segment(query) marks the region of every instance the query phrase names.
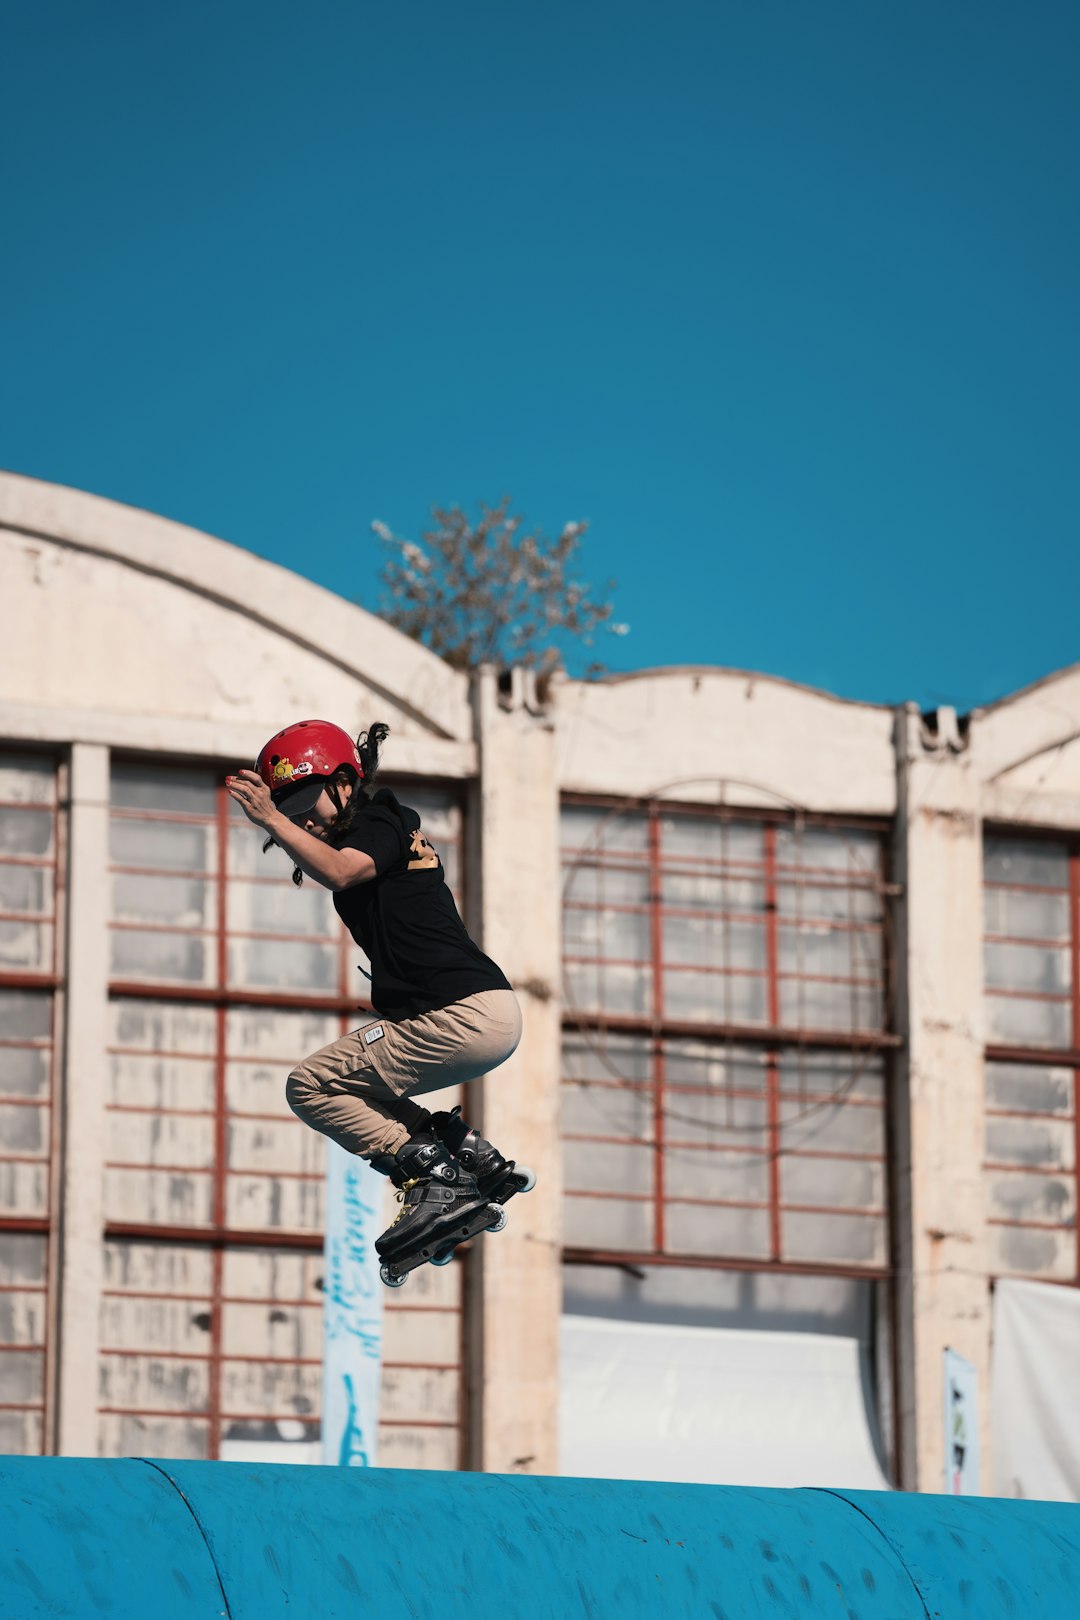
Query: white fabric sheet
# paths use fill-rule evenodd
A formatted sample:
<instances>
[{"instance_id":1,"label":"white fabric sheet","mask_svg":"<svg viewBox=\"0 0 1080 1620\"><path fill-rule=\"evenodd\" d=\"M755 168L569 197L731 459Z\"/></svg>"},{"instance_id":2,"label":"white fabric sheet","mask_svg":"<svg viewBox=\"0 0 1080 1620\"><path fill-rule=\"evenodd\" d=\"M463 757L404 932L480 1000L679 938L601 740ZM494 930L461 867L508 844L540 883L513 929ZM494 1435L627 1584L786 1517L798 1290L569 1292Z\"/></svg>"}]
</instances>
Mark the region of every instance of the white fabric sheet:
<instances>
[{"instance_id":1,"label":"white fabric sheet","mask_svg":"<svg viewBox=\"0 0 1080 1620\"><path fill-rule=\"evenodd\" d=\"M836 1486L867 1489L889 1489L875 1452L863 1393L862 1352L857 1339L815 1334L688 1327L569 1315L563 1317L560 1419L560 1465L563 1475L767 1486Z\"/></svg>"},{"instance_id":2,"label":"white fabric sheet","mask_svg":"<svg viewBox=\"0 0 1080 1620\"><path fill-rule=\"evenodd\" d=\"M998 1282L994 1290L991 1395L992 1466L995 1495L1080 1503L1080 1290L1043 1283L1007 1279Z\"/></svg>"}]
</instances>

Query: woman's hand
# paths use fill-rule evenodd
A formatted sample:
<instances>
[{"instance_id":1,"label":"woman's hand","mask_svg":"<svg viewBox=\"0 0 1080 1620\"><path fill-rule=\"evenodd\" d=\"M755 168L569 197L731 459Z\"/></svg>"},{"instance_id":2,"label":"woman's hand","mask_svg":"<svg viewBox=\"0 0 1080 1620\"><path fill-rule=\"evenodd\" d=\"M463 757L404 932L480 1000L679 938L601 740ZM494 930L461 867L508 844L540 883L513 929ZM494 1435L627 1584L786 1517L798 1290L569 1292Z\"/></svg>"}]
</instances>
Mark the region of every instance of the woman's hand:
<instances>
[{"instance_id":1,"label":"woman's hand","mask_svg":"<svg viewBox=\"0 0 1080 1620\"><path fill-rule=\"evenodd\" d=\"M270 822L278 813L272 801L270 791L260 776L252 770L241 770L236 776L226 777L226 788L230 795L243 811L246 817L254 824L265 829L269 827Z\"/></svg>"}]
</instances>

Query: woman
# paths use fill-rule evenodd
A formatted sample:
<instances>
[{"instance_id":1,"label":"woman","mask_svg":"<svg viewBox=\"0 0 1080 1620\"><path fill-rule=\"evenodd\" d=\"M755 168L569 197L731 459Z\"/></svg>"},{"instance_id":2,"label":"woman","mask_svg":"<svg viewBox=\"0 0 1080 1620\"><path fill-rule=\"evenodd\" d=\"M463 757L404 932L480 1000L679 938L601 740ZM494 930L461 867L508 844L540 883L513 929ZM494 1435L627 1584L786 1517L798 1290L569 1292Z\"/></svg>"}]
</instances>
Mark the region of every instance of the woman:
<instances>
[{"instance_id":1,"label":"woman","mask_svg":"<svg viewBox=\"0 0 1080 1620\"><path fill-rule=\"evenodd\" d=\"M255 768L226 779L227 790L247 816L293 859L295 883L307 876L333 892L335 910L371 962L371 1001L377 1017L315 1053L290 1073L285 1096L298 1117L390 1177L399 1190L403 1210L375 1245L385 1265L422 1249L437 1254L461 1240L462 1227L490 1224L470 1218L535 1183L530 1172L517 1168L463 1121L460 1110L431 1114L414 1097L475 1079L509 1058L521 1038L521 1011L504 973L472 942L459 917L437 853L425 839L417 812L400 804L391 790L372 788L387 727L376 723L355 742L337 725L312 719L277 732L259 753Z\"/></svg>"}]
</instances>

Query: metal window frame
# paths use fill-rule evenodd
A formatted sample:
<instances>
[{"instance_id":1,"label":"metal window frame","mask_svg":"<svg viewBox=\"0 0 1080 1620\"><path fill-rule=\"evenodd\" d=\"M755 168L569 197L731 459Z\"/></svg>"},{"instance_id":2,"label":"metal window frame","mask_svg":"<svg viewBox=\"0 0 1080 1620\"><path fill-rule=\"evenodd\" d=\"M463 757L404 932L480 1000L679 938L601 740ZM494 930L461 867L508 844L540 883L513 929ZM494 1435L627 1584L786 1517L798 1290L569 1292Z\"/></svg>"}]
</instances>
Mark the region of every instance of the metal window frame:
<instances>
[{"instance_id":1,"label":"metal window frame","mask_svg":"<svg viewBox=\"0 0 1080 1620\"><path fill-rule=\"evenodd\" d=\"M1074 1244L1073 1276L1053 1281L1080 1287L1080 1224L1076 1212L1080 1207L1080 832L1051 828L1018 828L1006 824L988 823L984 832L997 843L1055 844L1064 850L1066 859L1065 882L1043 885L984 880L984 890L1066 896L1069 922L1068 940L1045 941L996 935L984 927L982 943L1013 943L1069 952L1068 988L1060 994L984 986L984 996L1050 1002L1069 1005L1072 1045L1065 1047L1034 1046L997 1041L988 1042L984 1048L985 1061L1032 1067L1055 1067L1072 1071L1072 1109L1067 1115L1040 1110L985 1108L987 1118L1006 1117L1025 1118L1072 1126L1073 1164L1071 1170L1052 1165L1010 1165L991 1160L984 1152L983 1173L1032 1174L1071 1180L1075 1212L1070 1220L1047 1222L990 1217L988 1226L1072 1233Z\"/></svg>"},{"instance_id":2,"label":"metal window frame","mask_svg":"<svg viewBox=\"0 0 1080 1620\"><path fill-rule=\"evenodd\" d=\"M36 1107L49 1110L44 1153L36 1155L0 1153L0 1163L29 1163L45 1167L45 1214L26 1215L16 1212L0 1216L0 1231L15 1236L42 1237L45 1242L44 1281L40 1284L0 1285L0 1292L41 1295L43 1305L41 1342L0 1345L0 1354L10 1351L40 1352L42 1362L42 1394L38 1401L4 1403L3 1410L38 1414L41 1426L41 1455L50 1453L55 1415L54 1389L56 1344L57 1218L59 1131L57 1073L58 1056L62 1048L62 1011L61 936L65 912L67 849L65 806L65 761L58 751L37 749L5 741L0 747L0 758L34 759L51 768L53 792L51 800L1 801L0 811L48 812L53 823L52 852L48 857L0 854L0 864L50 871L52 875L52 911L37 913L3 913L4 918L47 925L51 930L51 960L44 970L0 970L0 989L37 991L52 996L49 1037L30 1041L2 1038L0 1048L29 1048L48 1051L48 1084L45 1098L3 1097L3 1105Z\"/></svg>"},{"instance_id":3,"label":"metal window frame","mask_svg":"<svg viewBox=\"0 0 1080 1620\"><path fill-rule=\"evenodd\" d=\"M637 1266L665 1265L881 1279L892 1275L892 1216L887 1149L891 1134L887 1063L883 1063L881 1100L844 1098L847 1106L873 1106L883 1114L883 1148L872 1155L814 1150L799 1157L849 1158L884 1168L881 1208L786 1204L780 1174L782 1104L791 1098L779 1087L782 1054L805 1048L853 1055L863 1051L887 1055L902 1043L890 1029L895 969L888 898L897 891L889 878L889 822L883 818L795 814L789 811L565 793L562 808L633 813L645 822L640 851L617 849L604 859L595 843L562 844L565 908L577 912L624 911L649 918L650 958L630 963L650 974L651 1014L640 1016L566 1008L563 1017L564 1034L615 1033L641 1037L649 1045L651 1078L624 1082L626 1087L651 1098L651 1133L643 1145L652 1155L652 1190L647 1195L566 1189L573 1194L653 1203L652 1248L635 1250L568 1245L563 1252L566 1262ZM664 1148L678 1145L667 1117L667 1097L686 1089L666 1083L665 1043L678 1038L757 1051L763 1059L764 1087L744 1095L765 1101L764 1144L751 1150L769 1162L769 1200L677 1199L678 1203L713 1203L722 1207L764 1208L769 1212L769 1256L671 1254L666 1251L665 1212L670 1200L665 1182ZM672 1020L664 1005L663 919L670 913L706 916L705 908L668 907L661 899L663 873L682 864L689 873L726 873L762 884L763 909L746 917L764 927L765 968L700 970L762 978L766 986L766 1017L763 1024ZM880 921L820 919L827 927L874 935L880 942L881 976L868 984L882 993L883 1021L881 1029L858 1029L854 1009L851 1030L800 1030L781 1025L780 986L787 979L851 984L853 999L861 981L836 975L799 975L780 969L780 930L813 923L813 917L780 915L779 895L795 874L812 876L811 888L878 892L882 900ZM805 1262L784 1258L783 1217L804 1212L873 1217L882 1221L885 1263ZM668 813L761 826L763 856L759 862L687 856L667 859L661 848L660 822ZM874 835L879 857L874 871L853 882L853 873L778 860L778 830L798 824L841 833L848 829ZM595 867L648 874L645 903L573 899L566 873L583 852ZM632 1143L629 1137L595 1137L575 1131L564 1138ZM735 914L721 913L725 924ZM562 960L576 961L572 950ZM719 1152L737 1152L726 1144Z\"/></svg>"}]
</instances>

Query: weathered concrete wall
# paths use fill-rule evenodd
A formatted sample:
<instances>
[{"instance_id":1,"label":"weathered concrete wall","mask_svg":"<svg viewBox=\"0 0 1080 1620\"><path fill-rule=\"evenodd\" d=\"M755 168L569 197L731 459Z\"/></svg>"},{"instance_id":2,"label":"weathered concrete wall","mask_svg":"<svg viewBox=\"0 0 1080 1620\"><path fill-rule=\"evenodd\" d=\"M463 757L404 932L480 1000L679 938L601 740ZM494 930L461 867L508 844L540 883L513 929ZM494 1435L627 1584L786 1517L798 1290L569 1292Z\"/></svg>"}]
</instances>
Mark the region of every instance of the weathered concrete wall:
<instances>
[{"instance_id":1,"label":"weathered concrete wall","mask_svg":"<svg viewBox=\"0 0 1080 1620\"><path fill-rule=\"evenodd\" d=\"M520 670L509 693L500 694L494 671L482 671L474 690L481 766L475 827L481 888L474 909L479 939L516 986L525 1024L521 1043L513 1058L484 1080L481 1107L484 1133L505 1153L537 1171L537 1188L509 1204L509 1227L495 1239L477 1245L471 1257L472 1466L492 1471L546 1474L557 1470L558 1353L561 1306L561 1209L562 1153L559 1131L560 1047L559 794L554 765L554 729Z\"/></svg>"},{"instance_id":2,"label":"weathered concrete wall","mask_svg":"<svg viewBox=\"0 0 1080 1620\"><path fill-rule=\"evenodd\" d=\"M797 806L807 810L892 815L896 800L893 714L890 708L854 703L773 677L725 669L670 669L609 678L594 682L562 682L557 685L558 767L562 790L624 796L656 795L716 804L719 782L724 784L724 803Z\"/></svg>"},{"instance_id":3,"label":"weathered concrete wall","mask_svg":"<svg viewBox=\"0 0 1080 1620\"><path fill-rule=\"evenodd\" d=\"M250 719L261 729L268 713L306 710L366 718L373 703L389 710L384 716L402 730L466 741L472 736L467 681L412 640L335 594L223 541L117 503L9 474L0 474L0 537L7 623L18 639L8 643L3 696L11 701L198 718Z\"/></svg>"},{"instance_id":4,"label":"weathered concrete wall","mask_svg":"<svg viewBox=\"0 0 1080 1620\"><path fill-rule=\"evenodd\" d=\"M984 819L1047 827L1080 828L1080 666L1076 664L972 716L971 745L981 789L981 808Z\"/></svg>"},{"instance_id":5,"label":"weathered concrete wall","mask_svg":"<svg viewBox=\"0 0 1080 1620\"><path fill-rule=\"evenodd\" d=\"M155 1615L160 1620L272 1620L276 1617L431 1615L464 1604L473 1620L630 1620L662 1613L674 1620L855 1620L1017 1620L1061 1620L1073 1612L1080 1573L1080 1507L809 1490L775 1491L625 1482L210 1464L4 1460L0 1466L0 1505L6 1530L0 1548L0 1583L9 1611L27 1620L56 1615Z\"/></svg>"},{"instance_id":6,"label":"weathered concrete wall","mask_svg":"<svg viewBox=\"0 0 1080 1620\"><path fill-rule=\"evenodd\" d=\"M974 1363L979 1379L984 1469L989 1467L989 1411L990 1295L986 1254L982 1026L982 850L977 781L970 752L928 730L914 706L898 715L899 756L895 870L902 889L897 936L898 1028L906 1040L894 1072L895 1177L903 1193L893 1217L899 1257L900 1391L902 1414L902 1484L931 1492L945 1488L942 1352L949 1346Z\"/></svg>"}]
</instances>

